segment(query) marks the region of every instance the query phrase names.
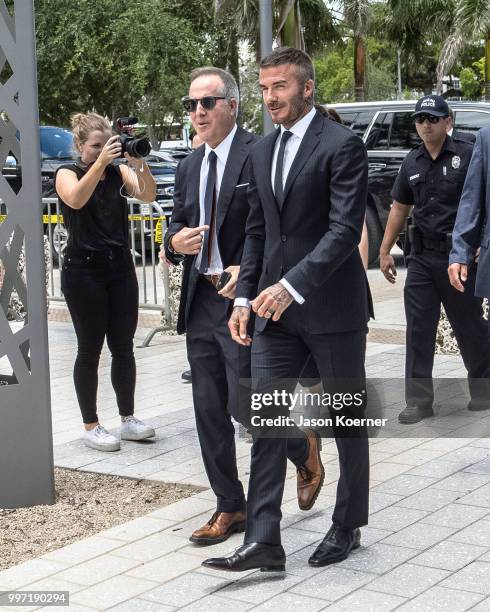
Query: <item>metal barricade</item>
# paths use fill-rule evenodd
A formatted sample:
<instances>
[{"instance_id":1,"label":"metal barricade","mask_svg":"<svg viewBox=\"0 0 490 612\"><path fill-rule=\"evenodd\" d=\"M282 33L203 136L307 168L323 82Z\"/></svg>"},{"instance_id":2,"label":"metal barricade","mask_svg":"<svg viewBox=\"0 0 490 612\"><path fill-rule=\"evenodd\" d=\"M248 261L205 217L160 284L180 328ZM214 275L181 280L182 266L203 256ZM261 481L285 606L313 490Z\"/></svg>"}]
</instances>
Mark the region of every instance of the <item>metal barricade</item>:
<instances>
[{"instance_id":1,"label":"metal barricade","mask_svg":"<svg viewBox=\"0 0 490 612\"><path fill-rule=\"evenodd\" d=\"M133 198L128 198L128 227L130 246L135 267L137 272L140 293L139 307L143 309L164 311L167 324L172 325L172 310L169 273L167 266L163 266L161 273L163 284L160 280L158 249L158 245L163 242L163 236L167 227L167 217L162 205L156 202L145 203ZM64 301L60 284L60 271L63 264L63 250L66 245L67 234L58 199L53 197L42 199L43 228L49 242L49 269L48 296L51 301ZM142 344L147 347L152 337L163 328L158 327L150 333L151 337Z\"/></svg>"}]
</instances>

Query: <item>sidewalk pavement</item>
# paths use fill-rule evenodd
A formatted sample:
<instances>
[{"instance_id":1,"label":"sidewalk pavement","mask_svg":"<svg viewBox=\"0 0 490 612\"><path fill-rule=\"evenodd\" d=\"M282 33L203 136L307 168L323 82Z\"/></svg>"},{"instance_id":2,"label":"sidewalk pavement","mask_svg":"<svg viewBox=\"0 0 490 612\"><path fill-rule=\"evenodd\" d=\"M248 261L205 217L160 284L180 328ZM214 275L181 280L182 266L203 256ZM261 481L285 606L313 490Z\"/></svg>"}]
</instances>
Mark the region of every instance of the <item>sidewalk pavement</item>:
<instances>
[{"instance_id":1,"label":"sidewalk pavement","mask_svg":"<svg viewBox=\"0 0 490 612\"><path fill-rule=\"evenodd\" d=\"M322 454L326 467L325 483L314 508L306 514L297 508L295 471L289 465L283 501L283 542L288 558L284 577L253 571L237 574L207 570L200 566L202 559L231 552L243 541L238 533L221 545L201 548L188 543L190 532L208 520L216 505L210 489L0 573L0 590L23 589L70 590L70 610L168 611L175 610L274 610L278 608L362 612L449 610L490 611L490 439L478 437L478 432L490 426L490 412L432 418L433 430L422 424L399 427L400 437L371 439L371 513L369 526L362 529L362 547L340 564L318 569L310 568L306 561L329 527L339 470L335 442L325 439ZM187 367L184 339L174 336L158 336L149 348L136 349L138 376L136 414L156 427L156 442L142 444L126 442L119 453L107 455L85 448L81 442L80 418L72 381L75 341L71 323L55 322L49 323L55 465L102 473L208 486L194 426L190 385L180 381L181 371ZM367 347L367 376L389 378L398 387L404 365L402 285L404 273L400 271L397 286L388 288L377 271L369 271L377 315ZM116 429L119 421L109 378L110 359L104 351L100 371L100 419L106 427ZM435 355L435 377L465 378L465 370L459 356ZM250 444L237 438L238 468L245 486L248 482ZM401 403L391 403L385 415L395 423ZM137 345L148 330L138 329Z\"/></svg>"}]
</instances>

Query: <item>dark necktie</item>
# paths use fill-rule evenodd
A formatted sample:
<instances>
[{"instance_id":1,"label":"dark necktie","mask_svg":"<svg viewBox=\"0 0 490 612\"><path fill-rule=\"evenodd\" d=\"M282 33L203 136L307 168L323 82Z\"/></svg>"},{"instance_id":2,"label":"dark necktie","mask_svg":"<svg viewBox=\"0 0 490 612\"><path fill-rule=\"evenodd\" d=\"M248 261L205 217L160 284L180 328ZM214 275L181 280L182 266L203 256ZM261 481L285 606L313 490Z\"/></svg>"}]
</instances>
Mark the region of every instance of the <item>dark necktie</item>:
<instances>
[{"instance_id":1,"label":"dark necktie","mask_svg":"<svg viewBox=\"0 0 490 612\"><path fill-rule=\"evenodd\" d=\"M274 194L280 210L281 210L284 202L283 173L284 163L284 156L286 144L290 137L293 135L291 131L284 130L282 134L276 164L274 183Z\"/></svg>"},{"instance_id":2,"label":"dark necktie","mask_svg":"<svg viewBox=\"0 0 490 612\"><path fill-rule=\"evenodd\" d=\"M204 207L205 215L204 224L209 226L209 229L205 231L203 242L202 255L199 270L202 274L207 272L211 261L212 245L216 213L216 190L217 168L217 156L214 151L210 151L208 158L208 171L205 194L204 201Z\"/></svg>"}]
</instances>

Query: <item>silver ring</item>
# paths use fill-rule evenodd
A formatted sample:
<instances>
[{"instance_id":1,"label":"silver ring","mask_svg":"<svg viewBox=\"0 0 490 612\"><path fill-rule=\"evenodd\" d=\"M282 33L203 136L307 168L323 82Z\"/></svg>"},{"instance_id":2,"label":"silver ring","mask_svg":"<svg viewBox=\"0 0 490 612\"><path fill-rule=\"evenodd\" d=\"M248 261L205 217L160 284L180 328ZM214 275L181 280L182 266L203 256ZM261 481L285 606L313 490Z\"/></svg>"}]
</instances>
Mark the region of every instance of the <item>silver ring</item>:
<instances>
[{"instance_id":1,"label":"silver ring","mask_svg":"<svg viewBox=\"0 0 490 612\"><path fill-rule=\"evenodd\" d=\"M275 314L275 310L269 308L267 312L271 315L271 316Z\"/></svg>"}]
</instances>

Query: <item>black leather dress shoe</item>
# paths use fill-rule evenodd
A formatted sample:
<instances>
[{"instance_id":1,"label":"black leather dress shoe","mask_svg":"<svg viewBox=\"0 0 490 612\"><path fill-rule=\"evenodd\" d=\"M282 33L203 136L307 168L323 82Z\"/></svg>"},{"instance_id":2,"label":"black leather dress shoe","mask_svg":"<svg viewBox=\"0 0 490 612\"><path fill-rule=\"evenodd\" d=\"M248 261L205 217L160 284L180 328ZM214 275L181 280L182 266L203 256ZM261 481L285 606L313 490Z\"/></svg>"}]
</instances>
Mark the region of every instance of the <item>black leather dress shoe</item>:
<instances>
[{"instance_id":1,"label":"black leather dress shoe","mask_svg":"<svg viewBox=\"0 0 490 612\"><path fill-rule=\"evenodd\" d=\"M212 569L238 572L259 568L263 571L285 571L285 564L286 558L284 550L281 545L274 545L262 543L248 543L240 547L232 554L226 557L212 558L206 560L202 562L202 566Z\"/></svg>"},{"instance_id":2,"label":"black leather dress shoe","mask_svg":"<svg viewBox=\"0 0 490 612\"><path fill-rule=\"evenodd\" d=\"M192 376L190 368L189 370L182 371L181 378L181 379L187 382L192 382Z\"/></svg>"},{"instance_id":3,"label":"black leather dress shoe","mask_svg":"<svg viewBox=\"0 0 490 612\"><path fill-rule=\"evenodd\" d=\"M408 407L401 411L398 417L399 423L404 424L411 424L419 422L424 419L434 416L434 413L432 407L406 406Z\"/></svg>"},{"instance_id":4,"label":"black leather dress shoe","mask_svg":"<svg viewBox=\"0 0 490 612\"><path fill-rule=\"evenodd\" d=\"M319 545L308 561L309 565L315 567L319 567L339 562L346 559L351 551L359 547L361 534L358 528L351 530L343 529L334 524L329 530L323 540Z\"/></svg>"}]
</instances>

